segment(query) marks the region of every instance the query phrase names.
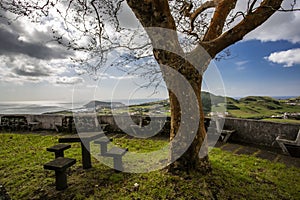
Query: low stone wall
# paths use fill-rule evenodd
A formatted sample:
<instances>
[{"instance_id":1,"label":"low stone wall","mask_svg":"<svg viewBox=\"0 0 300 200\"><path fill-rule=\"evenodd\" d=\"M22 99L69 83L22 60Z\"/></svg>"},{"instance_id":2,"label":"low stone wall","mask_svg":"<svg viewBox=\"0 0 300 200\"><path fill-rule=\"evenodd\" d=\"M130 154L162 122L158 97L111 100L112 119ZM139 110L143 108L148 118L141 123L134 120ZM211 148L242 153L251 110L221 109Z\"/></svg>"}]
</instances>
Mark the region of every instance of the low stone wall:
<instances>
[{"instance_id":1,"label":"low stone wall","mask_svg":"<svg viewBox=\"0 0 300 200\"><path fill-rule=\"evenodd\" d=\"M237 142L241 142L251 144L260 145L269 147L280 148L276 141L276 137L279 135L286 135L287 138L291 139L295 139L298 132L300 128L300 124L295 124L277 123L264 121L233 118L226 118L224 126L224 129L232 129L237 131L233 134L232 134L229 141Z\"/></svg>"},{"instance_id":2,"label":"low stone wall","mask_svg":"<svg viewBox=\"0 0 300 200\"><path fill-rule=\"evenodd\" d=\"M105 130L109 132L120 133L124 132L119 128L113 116L98 116L98 119L99 123L108 124L110 125L105 129ZM124 124L125 123L131 120L136 124L139 125L141 122L143 126L147 125L147 121L148 123L151 119L149 117L133 116L128 117L128 116L126 117L121 117L123 118L119 121L121 122L122 120ZM168 137L169 137L168 132L169 134L170 126L170 119L168 116L167 118L163 117L157 117L156 116L155 121L162 121L162 122L166 121L162 130L159 134L161 135L165 135ZM132 119L129 119L130 118Z\"/></svg>"},{"instance_id":3,"label":"low stone wall","mask_svg":"<svg viewBox=\"0 0 300 200\"><path fill-rule=\"evenodd\" d=\"M39 127L41 129L50 130L54 130L55 128L55 124L61 124L64 117L63 115L35 115L17 114L10 114L12 115L4 114L6 115L2 114L0 116L0 123L1 121L2 116L25 116L28 123L35 122L40 122Z\"/></svg>"},{"instance_id":4,"label":"low stone wall","mask_svg":"<svg viewBox=\"0 0 300 200\"><path fill-rule=\"evenodd\" d=\"M300 124L294 124L278 123L262 121L233 118L226 118L224 126L224 129L233 130L237 131L233 134L232 134L229 141L236 142L240 142L276 148L280 148L275 140L278 135L286 135L286 137L291 139L295 138L300 128ZM16 116L25 116L28 122L40 122L40 128L47 130L55 130L55 125L62 125L62 121L66 117L62 115L13 115ZM109 132L120 133L122 131L116 123L113 116L98 116L99 123L108 124L110 125L105 129ZM165 125L163 129L159 134L168 137L170 126L169 118L167 118L168 121ZM141 116L132 116L130 118L138 125L141 121ZM149 118L143 116L142 124L146 125ZM69 127L71 127L70 130L74 129L74 121ZM124 117L123 121L129 121L128 117ZM164 118L155 119L163 121L166 119ZM5 115L0 115L1 117Z\"/></svg>"}]
</instances>

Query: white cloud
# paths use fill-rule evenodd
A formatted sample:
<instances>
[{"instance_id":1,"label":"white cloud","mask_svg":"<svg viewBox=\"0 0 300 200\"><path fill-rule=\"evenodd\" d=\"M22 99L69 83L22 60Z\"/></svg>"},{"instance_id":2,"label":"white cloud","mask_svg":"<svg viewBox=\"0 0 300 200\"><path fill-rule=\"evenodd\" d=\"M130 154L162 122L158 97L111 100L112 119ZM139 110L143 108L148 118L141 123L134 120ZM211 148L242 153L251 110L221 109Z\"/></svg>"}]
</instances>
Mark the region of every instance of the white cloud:
<instances>
[{"instance_id":1,"label":"white cloud","mask_svg":"<svg viewBox=\"0 0 300 200\"><path fill-rule=\"evenodd\" d=\"M57 77L56 81L56 85L57 84L72 85L82 83L84 82L84 79L80 77L69 77L65 76L63 77Z\"/></svg>"},{"instance_id":2,"label":"white cloud","mask_svg":"<svg viewBox=\"0 0 300 200\"><path fill-rule=\"evenodd\" d=\"M87 70L86 70L79 68L75 68L75 70L74 70L76 74L81 75L87 74Z\"/></svg>"},{"instance_id":3,"label":"white cloud","mask_svg":"<svg viewBox=\"0 0 300 200\"><path fill-rule=\"evenodd\" d=\"M72 77L76 74L69 73L68 63L71 62L67 59L53 59L49 61L37 59L37 58L30 57L26 55L17 55L13 57L10 56L0 55L0 83L8 83L21 85L25 83L40 83L45 82L53 84L57 84L57 79L59 83L63 83L64 79L60 77L70 76L66 79L68 83L71 79L74 82L79 77Z\"/></svg>"},{"instance_id":4,"label":"white cloud","mask_svg":"<svg viewBox=\"0 0 300 200\"><path fill-rule=\"evenodd\" d=\"M136 78L138 77L134 75L130 75L126 74L122 76L116 76L105 73L100 73L99 76L100 81L101 79L106 80L106 79L119 80L123 80Z\"/></svg>"},{"instance_id":5,"label":"white cloud","mask_svg":"<svg viewBox=\"0 0 300 200\"><path fill-rule=\"evenodd\" d=\"M278 12L276 13L262 25L250 33L245 37L246 40L255 39L263 41L274 41L285 40L289 41L293 43L299 43L300 41L300 27L299 29L300 21L300 12L294 11L296 12ZM284 7L288 9L289 8L288 1L286 2L285 0L285 4Z\"/></svg>"},{"instance_id":6,"label":"white cloud","mask_svg":"<svg viewBox=\"0 0 300 200\"><path fill-rule=\"evenodd\" d=\"M245 61L239 61L235 62L236 68L236 70L241 71L246 69L246 66L245 65L250 62L247 60L243 60Z\"/></svg>"},{"instance_id":7,"label":"white cloud","mask_svg":"<svg viewBox=\"0 0 300 200\"><path fill-rule=\"evenodd\" d=\"M292 49L285 51L275 52L271 54L267 57L264 58L267 60L276 63L280 64L284 64L284 67L290 67L297 64L300 64L300 48L296 48L298 49Z\"/></svg>"},{"instance_id":8,"label":"white cloud","mask_svg":"<svg viewBox=\"0 0 300 200\"><path fill-rule=\"evenodd\" d=\"M235 63L237 66L242 66L248 63L250 61L239 61Z\"/></svg>"}]
</instances>

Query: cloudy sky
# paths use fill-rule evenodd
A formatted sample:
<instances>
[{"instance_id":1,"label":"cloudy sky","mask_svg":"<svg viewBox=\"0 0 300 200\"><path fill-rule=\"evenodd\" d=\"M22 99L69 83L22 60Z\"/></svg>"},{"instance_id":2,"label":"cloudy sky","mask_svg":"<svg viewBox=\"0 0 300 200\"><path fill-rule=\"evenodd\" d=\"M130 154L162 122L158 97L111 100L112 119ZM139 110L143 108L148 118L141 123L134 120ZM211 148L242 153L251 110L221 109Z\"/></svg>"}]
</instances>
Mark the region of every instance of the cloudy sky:
<instances>
[{"instance_id":1,"label":"cloudy sky","mask_svg":"<svg viewBox=\"0 0 300 200\"><path fill-rule=\"evenodd\" d=\"M51 27L59 26L59 22L52 21L39 24L33 24L22 18L9 25L6 20L0 18L0 101L65 101L69 102L95 99L107 100L111 99L144 98L163 98L167 97L166 91L163 85L157 94L150 96L153 91L140 88L136 83L142 81L137 78L109 68L102 72L99 80L95 80L90 76L86 75L85 71L75 66L69 57L81 57L77 52L68 51L52 41ZM230 47L231 57L215 62L224 84L225 92L228 96L239 97L251 95L284 96L300 96L300 28L300 12L282 12L276 14L265 24L249 34L244 40Z\"/></svg>"}]
</instances>

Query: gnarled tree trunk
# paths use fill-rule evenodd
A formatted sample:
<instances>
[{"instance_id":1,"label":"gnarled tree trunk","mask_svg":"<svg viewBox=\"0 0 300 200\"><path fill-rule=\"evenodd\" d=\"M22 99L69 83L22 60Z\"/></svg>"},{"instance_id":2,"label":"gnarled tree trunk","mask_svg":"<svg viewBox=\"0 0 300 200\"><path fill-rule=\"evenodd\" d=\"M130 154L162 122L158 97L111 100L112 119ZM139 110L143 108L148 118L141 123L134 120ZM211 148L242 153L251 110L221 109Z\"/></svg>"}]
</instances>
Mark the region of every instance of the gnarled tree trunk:
<instances>
[{"instance_id":1,"label":"gnarled tree trunk","mask_svg":"<svg viewBox=\"0 0 300 200\"><path fill-rule=\"evenodd\" d=\"M281 7L283 0L263 0L257 8L254 8L258 1L253 1L251 5L241 21L236 25L223 33L223 29L231 10L235 8L237 0L216 0L203 3L194 13L190 13L189 7L182 7L186 10L182 14L190 17L191 32L193 30L195 19L203 11L213 7L215 11L207 31L204 37L198 39L198 46L192 51L188 53L190 57L198 58L204 50L210 58L204 56L200 63L200 72L192 66L197 63L190 63L185 60L183 51L179 44L178 37L176 33L176 24L170 10L168 0L126 0L128 4L142 25L146 30L152 42L154 55L156 60L160 64L164 78L169 89L169 93L171 108L171 141L177 141L171 144L171 152L170 159L174 161L169 167L169 171L173 172L179 170L197 170L207 172L210 168L205 143L204 115L201 102L201 89L202 75L206 68L210 59L215 57L221 51L238 41L242 40L244 36L262 24ZM172 69L176 71L188 82L192 89L185 88L181 88L181 83L186 81L178 81L178 77L171 73ZM148 30L149 27L159 27L164 29L173 30L168 34L157 34ZM192 126L197 126L196 130L190 129L189 123L191 122ZM188 146L183 155L179 156L180 152ZM165 45L163 48L159 48L161 43ZM204 143L204 152L200 150ZM175 90L179 87L181 91ZM199 158L199 150L201 155ZM250 5L250 0L247 4Z\"/></svg>"},{"instance_id":2,"label":"gnarled tree trunk","mask_svg":"<svg viewBox=\"0 0 300 200\"><path fill-rule=\"evenodd\" d=\"M176 32L176 25L169 9L167 0L160 1L152 0L127 0L128 4L147 32L152 42L154 56L161 67L163 76L169 90L169 95L171 110L171 129L170 133L171 149L170 160L173 161L168 168L170 172L176 172L179 170L183 170L187 171L194 170L205 172L209 171L210 167L207 154L201 158L199 156L200 149L205 139L204 118L201 101L201 94L202 72L197 71L193 65L184 59L184 54L178 40L178 36ZM159 27L173 31L167 32L156 30L147 30L147 27ZM174 71L181 75L175 76ZM181 77L182 81L177 79ZM177 91L176 94L172 89Z\"/></svg>"},{"instance_id":3,"label":"gnarled tree trunk","mask_svg":"<svg viewBox=\"0 0 300 200\"><path fill-rule=\"evenodd\" d=\"M201 95L202 75L202 71L198 69L182 56L168 51L158 49L154 49L154 55L159 64L160 64L163 76L169 91L169 96L171 112L171 121L170 140L171 144L170 159L171 163L168 169L170 172L175 173L182 170L187 172L192 171L197 171L205 173L211 170L207 152L207 145L205 141L206 134L204 124L204 113L202 107Z\"/></svg>"},{"instance_id":4,"label":"gnarled tree trunk","mask_svg":"<svg viewBox=\"0 0 300 200\"><path fill-rule=\"evenodd\" d=\"M190 107L196 107L198 110L197 114L201 114L198 123L198 128L195 134L192 135L193 139L187 150L174 162L169 166L169 171L175 173L178 171L183 170L187 172L191 171L191 170L200 172L205 173L209 172L211 169L210 163L208 158L207 149L207 145L205 139L206 134L204 124L204 113L202 108L201 95L201 83L202 77L199 77L199 80L195 81L196 80L189 80L192 86L197 98L197 105L198 106L194 105ZM179 103L175 94L170 91L169 93L169 97L171 109L171 119L170 142L175 138L178 132L181 121L181 109L189 109L187 108L181 108ZM184 130L183 134L188 135L193 133L184 131L189 131L190 130ZM174 145L175 146L171 146L171 152L172 154L173 148L175 149L179 147ZM193 114L189 117L193 118ZM171 159L172 160L173 155L171 154ZM194 112L188 112L191 114Z\"/></svg>"}]
</instances>

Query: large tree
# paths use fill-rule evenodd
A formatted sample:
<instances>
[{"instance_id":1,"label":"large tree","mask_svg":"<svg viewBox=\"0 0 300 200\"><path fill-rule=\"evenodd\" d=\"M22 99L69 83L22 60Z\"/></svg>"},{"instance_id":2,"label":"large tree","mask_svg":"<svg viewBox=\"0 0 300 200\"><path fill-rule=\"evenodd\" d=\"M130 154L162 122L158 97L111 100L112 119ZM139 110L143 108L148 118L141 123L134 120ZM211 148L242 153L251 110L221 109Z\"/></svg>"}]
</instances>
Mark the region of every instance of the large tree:
<instances>
[{"instance_id":1,"label":"large tree","mask_svg":"<svg viewBox=\"0 0 300 200\"><path fill-rule=\"evenodd\" d=\"M93 60L94 62L79 60L82 64L97 69L105 61L107 53L118 48L125 48L132 51L131 55L127 54L121 57L128 63L152 55L160 66L163 79L165 80L168 88L180 88L181 92L169 90L169 95L171 110L171 125L170 140L180 133L184 143L178 142L171 146L171 159L177 160L170 165L169 170L173 172L177 170L194 170L207 172L210 168L208 156L205 151L199 156L200 148L204 146L206 134L204 127L204 116L201 103L201 89L203 72L207 69L209 62L225 49L238 41L242 40L244 36L264 23L278 10L286 11L294 10L296 1L292 1L288 10L281 7L285 0L243 0L239 8L236 0L211 0L207 1L185 0L126 0L126 2L148 35L151 43L136 44L132 38L127 44L114 41L108 32L112 29L120 36L128 31L119 22L119 12L124 4L124 0L77 0L63 1L55 0L35 1L31 0L23 1L11 1L5 0L0 3L2 8L15 14L29 16L35 21L44 16L48 16L51 10L55 10L64 20L66 33L70 34L74 31L77 35L70 36L53 29L54 37L60 44L78 51L85 51L90 53L88 60ZM180 73L193 89L190 91L185 91L172 71ZM179 127L189 121L198 126L195 134L187 126L183 129ZM192 140L184 154L177 157L178 148L187 144ZM90 41L84 45L77 43L84 36L88 37ZM188 112L198 116L183 116L187 109L195 112ZM181 39L177 31L185 35L185 41L183 46ZM188 103L193 103L193 105L179 105L183 98ZM162 29L171 30L166 33L162 31L156 31ZM153 81L156 74L149 73ZM196 102L191 100L192 96L196 97ZM186 57L191 58L195 62L191 62Z\"/></svg>"}]
</instances>

